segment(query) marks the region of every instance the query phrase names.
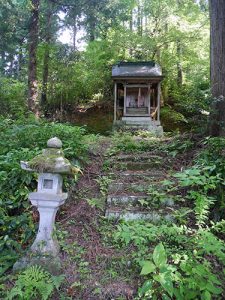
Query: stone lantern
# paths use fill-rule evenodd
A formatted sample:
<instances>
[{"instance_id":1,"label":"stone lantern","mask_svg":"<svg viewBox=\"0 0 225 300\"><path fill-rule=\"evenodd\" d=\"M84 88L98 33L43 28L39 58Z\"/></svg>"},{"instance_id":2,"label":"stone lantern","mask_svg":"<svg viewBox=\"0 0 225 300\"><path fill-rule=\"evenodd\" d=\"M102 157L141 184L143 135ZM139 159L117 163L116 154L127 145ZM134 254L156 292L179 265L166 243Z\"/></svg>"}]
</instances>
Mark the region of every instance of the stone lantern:
<instances>
[{"instance_id":1,"label":"stone lantern","mask_svg":"<svg viewBox=\"0 0 225 300\"><path fill-rule=\"evenodd\" d=\"M55 137L48 140L47 145L47 149L44 149L41 154L37 156L28 162L21 161L21 168L28 171L34 171L38 173L38 184L37 191L29 194L29 200L31 201L32 205L37 207L40 216L38 233L34 242L31 247L31 251L33 254L37 254L41 256L46 256L56 257L59 252L59 246L57 241L53 234L55 219L56 214L59 208L65 201L68 195L62 191L62 174L73 174L73 168L68 160L64 157L62 149L62 141Z\"/></svg>"}]
</instances>

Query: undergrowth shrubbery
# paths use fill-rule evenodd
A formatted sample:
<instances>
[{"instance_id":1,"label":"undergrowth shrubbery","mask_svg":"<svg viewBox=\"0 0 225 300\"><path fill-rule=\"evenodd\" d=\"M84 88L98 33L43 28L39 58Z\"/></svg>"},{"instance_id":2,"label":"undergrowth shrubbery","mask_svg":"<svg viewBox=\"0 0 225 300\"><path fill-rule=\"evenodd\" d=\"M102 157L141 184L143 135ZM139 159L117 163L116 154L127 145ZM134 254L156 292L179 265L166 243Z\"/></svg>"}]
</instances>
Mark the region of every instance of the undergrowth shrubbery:
<instances>
[{"instance_id":1,"label":"undergrowth shrubbery","mask_svg":"<svg viewBox=\"0 0 225 300\"><path fill-rule=\"evenodd\" d=\"M57 276L53 276L48 272L44 270L41 266L35 265L31 266L19 274L18 273L17 279L14 286L8 293L6 299L9 300L17 299L20 300L30 300L34 299L47 300L52 294L55 289L59 290L59 288L64 278L64 275Z\"/></svg>"},{"instance_id":2,"label":"undergrowth shrubbery","mask_svg":"<svg viewBox=\"0 0 225 300\"><path fill-rule=\"evenodd\" d=\"M184 137L177 135L173 136L169 138L167 143L162 143L161 139L157 138L154 136L145 133L140 131L132 133L134 134L128 133L121 133L121 132L113 134L113 147L109 149L108 154L110 155L114 155L121 151L126 152L131 152L136 153L134 152L157 151L161 151L171 156L175 156L188 150L190 150L194 147L194 143L190 137L184 135ZM146 139L141 139L144 137Z\"/></svg>"},{"instance_id":3,"label":"undergrowth shrubbery","mask_svg":"<svg viewBox=\"0 0 225 300\"><path fill-rule=\"evenodd\" d=\"M25 93L26 89L26 85L25 83L15 79L11 78L5 78L0 76L0 105L1 109L0 114L1 115L5 116L6 115L13 117L21 117L26 109L26 104L25 100L26 98Z\"/></svg>"},{"instance_id":4,"label":"undergrowth shrubbery","mask_svg":"<svg viewBox=\"0 0 225 300\"><path fill-rule=\"evenodd\" d=\"M180 226L176 225L162 224L157 226L150 223L136 222L118 224L114 237L118 246L123 247L127 247L133 245L135 248L131 255L133 263L132 267L135 272L141 271L140 275L143 275L143 283L139 290L137 299L180 299L184 300L195 299L215 299L222 299L222 290L223 282L222 271L225 266L225 247L224 242L214 235L209 228L205 229L195 229L182 225Z\"/></svg>"},{"instance_id":5,"label":"undergrowth shrubbery","mask_svg":"<svg viewBox=\"0 0 225 300\"><path fill-rule=\"evenodd\" d=\"M9 119L1 119L0 122L0 254L0 276L14 262L18 252L22 250L22 245L26 245L29 240L32 236L34 231L31 208L28 199L28 192L34 190L37 184L35 175L31 173L22 170L20 166L20 160L28 161L36 155L40 153L43 148L46 148L46 143L49 138L56 136L62 139L65 156L76 165L78 159L84 159L87 147L87 144L82 142L83 136L85 132L83 128L71 126L66 124L48 123L40 121L28 120L13 121Z\"/></svg>"},{"instance_id":6,"label":"undergrowth shrubbery","mask_svg":"<svg viewBox=\"0 0 225 300\"><path fill-rule=\"evenodd\" d=\"M131 255L133 272L139 272L143 279L142 285L139 289L137 299L180 299L184 300L195 299L223 299L225 291L223 289L223 275L225 268L225 245L223 240L225 231L224 218L225 162L225 138L208 138L198 141L198 151L196 151L194 142L190 139L173 138L169 143L160 144L151 141L144 144L147 148L153 150L157 147L164 153L174 157L193 149L195 153L192 165L182 171L172 174L169 180L163 180L162 185L168 193L178 193L182 207L175 212L176 224L163 223L155 225L150 223L137 221L129 222L121 222L113 235L115 243L120 247L134 247ZM116 146L117 151L142 151L143 146L129 136L122 140Z\"/></svg>"}]
</instances>

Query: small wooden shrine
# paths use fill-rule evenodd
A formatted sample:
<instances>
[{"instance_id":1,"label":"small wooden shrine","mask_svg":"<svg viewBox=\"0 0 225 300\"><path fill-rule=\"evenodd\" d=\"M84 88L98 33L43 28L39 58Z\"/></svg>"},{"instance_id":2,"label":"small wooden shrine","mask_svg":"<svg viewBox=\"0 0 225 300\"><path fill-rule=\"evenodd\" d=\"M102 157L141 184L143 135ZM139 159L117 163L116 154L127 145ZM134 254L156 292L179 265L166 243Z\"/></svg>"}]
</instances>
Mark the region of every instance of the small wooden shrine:
<instances>
[{"instance_id":1,"label":"small wooden shrine","mask_svg":"<svg viewBox=\"0 0 225 300\"><path fill-rule=\"evenodd\" d=\"M122 123L128 125L135 125L145 127L151 130L159 126L162 132L162 128L160 125L160 108L161 82L163 78L161 69L159 65L152 61L145 62L120 62L112 67L112 78L114 82L114 124Z\"/></svg>"}]
</instances>

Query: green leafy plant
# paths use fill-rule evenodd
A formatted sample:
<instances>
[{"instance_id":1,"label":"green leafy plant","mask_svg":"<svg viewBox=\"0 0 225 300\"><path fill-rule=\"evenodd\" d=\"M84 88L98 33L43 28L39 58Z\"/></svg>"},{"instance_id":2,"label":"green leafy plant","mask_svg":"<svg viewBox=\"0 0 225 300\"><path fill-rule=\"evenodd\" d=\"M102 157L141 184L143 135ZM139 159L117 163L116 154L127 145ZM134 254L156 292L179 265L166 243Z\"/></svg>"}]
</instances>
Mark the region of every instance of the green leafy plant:
<instances>
[{"instance_id":1,"label":"green leafy plant","mask_svg":"<svg viewBox=\"0 0 225 300\"><path fill-rule=\"evenodd\" d=\"M176 268L173 266L167 263L167 257L165 249L162 243L159 243L155 248L153 252L153 261L144 261L142 265L141 275L147 275L151 274L150 278L144 284L139 290L139 297L146 296L154 296L153 299L160 295L162 290L162 292L164 299L171 299L168 297L172 297L174 293L174 287L173 283L175 275Z\"/></svg>"},{"instance_id":2,"label":"green leafy plant","mask_svg":"<svg viewBox=\"0 0 225 300\"><path fill-rule=\"evenodd\" d=\"M102 211L104 210L105 204L105 199L100 197L101 198L95 198L87 199L88 204L92 207L96 207L96 208L101 210Z\"/></svg>"},{"instance_id":3,"label":"green leafy plant","mask_svg":"<svg viewBox=\"0 0 225 300\"><path fill-rule=\"evenodd\" d=\"M177 277L175 278L176 282L176 287L174 290L174 294L175 298L179 300L184 299L184 300L199 299L212 299L212 297L217 297L222 293L221 284L216 275L212 273L209 262L204 259L200 262L193 257L191 258L186 257L179 262L179 268L177 273Z\"/></svg>"},{"instance_id":4,"label":"green leafy plant","mask_svg":"<svg viewBox=\"0 0 225 300\"><path fill-rule=\"evenodd\" d=\"M211 171L212 168L210 166L204 167L195 166L189 169L188 169L183 172L177 173L173 176L178 179L181 186L185 187L190 186L192 187L199 186L206 192L211 189L215 189L217 184L221 181L219 174L215 175L212 175L210 171Z\"/></svg>"},{"instance_id":5,"label":"green leafy plant","mask_svg":"<svg viewBox=\"0 0 225 300\"><path fill-rule=\"evenodd\" d=\"M107 176L98 176L100 177L94 180L99 184L100 190L100 192L102 196L106 196L106 195L108 191L108 187L112 180L113 179L111 179Z\"/></svg>"},{"instance_id":6,"label":"green leafy plant","mask_svg":"<svg viewBox=\"0 0 225 300\"><path fill-rule=\"evenodd\" d=\"M182 187L187 187L191 188L186 194L185 199L194 201L194 210L196 218L196 223L198 226L202 226L206 224L208 220L209 216L210 210L216 202L216 195L212 196L215 191L222 181L221 174L216 174L212 171L214 171L214 167L210 166L199 166L197 165L193 167L182 172L177 173L173 176L178 180L178 184Z\"/></svg>"},{"instance_id":7,"label":"green leafy plant","mask_svg":"<svg viewBox=\"0 0 225 300\"><path fill-rule=\"evenodd\" d=\"M213 274L210 269L210 264L204 259L200 262L194 257L190 258L186 255L174 255L175 259L175 265L168 264L166 251L162 243L160 243L155 248L153 252L153 261L143 261L142 266L141 275L151 277L145 281L143 285L139 290L139 299L175 299L181 300L202 299L210 299L214 296L220 295L222 291L221 284L216 275Z\"/></svg>"},{"instance_id":8,"label":"green leafy plant","mask_svg":"<svg viewBox=\"0 0 225 300\"><path fill-rule=\"evenodd\" d=\"M195 205L194 210L196 217L196 223L198 226L202 226L206 224L206 221L208 221L209 212L210 208L215 201L215 199L214 198L198 192L194 191L190 191L187 197L188 199L192 199L195 201Z\"/></svg>"},{"instance_id":9,"label":"green leafy plant","mask_svg":"<svg viewBox=\"0 0 225 300\"><path fill-rule=\"evenodd\" d=\"M174 216L175 218L178 222L178 223L182 225L187 223L187 217L192 211L193 210L186 207L181 207L181 208L176 210L173 214L173 218Z\"/></svg>"},{"instance_id":10,"label":"green leafy plant","mask_svg":"<svg viewBox=\"0 0 225 300\"><path fill-rule=\"evenodd\" d=\"M57 291L58 290L64 278L64 275L57 276L53 276L38 265L35 265L30 267L18 275L15 285L7 295L7 300L17 299L24 300L38 299L45 300L49 299L50 296L56 287Z\"/></svg>"}]
</instances>

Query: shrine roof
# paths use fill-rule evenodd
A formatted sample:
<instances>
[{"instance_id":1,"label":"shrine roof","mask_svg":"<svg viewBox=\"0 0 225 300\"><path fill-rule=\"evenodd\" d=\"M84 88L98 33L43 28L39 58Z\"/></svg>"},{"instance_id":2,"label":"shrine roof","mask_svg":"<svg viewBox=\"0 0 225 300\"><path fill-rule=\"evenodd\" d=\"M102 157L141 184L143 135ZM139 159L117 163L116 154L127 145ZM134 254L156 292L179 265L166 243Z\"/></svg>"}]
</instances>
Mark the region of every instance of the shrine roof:
<instances>
[{"instance_id":1,"label":"shrine roof","mask_svg":"<svg viewBox=\"0 0 225 300\"><path fill-rule=\"evenodd\" d=\"M120 62L116 64L112 67L112 78L116 79L117 78L130 78L128 77L135 78L133 77L140 78L163 78L162 73L161 67L156 63L153 61L142 61L140 62Z\"/></svg>"}]
</instances>

